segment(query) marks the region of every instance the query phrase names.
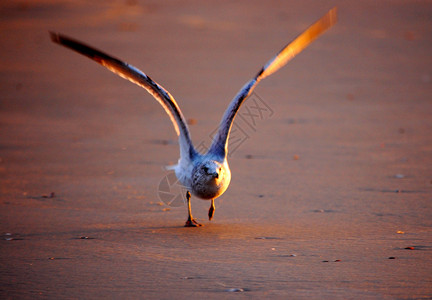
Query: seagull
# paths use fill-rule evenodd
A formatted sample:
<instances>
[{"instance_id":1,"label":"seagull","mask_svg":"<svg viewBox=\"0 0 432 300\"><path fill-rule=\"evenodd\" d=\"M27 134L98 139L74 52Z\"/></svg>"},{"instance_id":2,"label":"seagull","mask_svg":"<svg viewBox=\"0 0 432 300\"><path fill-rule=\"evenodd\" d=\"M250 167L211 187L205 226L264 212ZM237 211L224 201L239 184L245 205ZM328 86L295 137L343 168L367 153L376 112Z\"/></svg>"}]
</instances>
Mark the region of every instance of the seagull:
<instances>
[{"instance_id":1,"label":"seagull","mask_svg":"<svg viewBox=\"0 0 432 300\"><path fill-rule=\"evenodd\" d=\"M180 157L177 164L171 167L174 171L179 181L186 189L188 217L184 227L198 227L202 225L192 217L191 206L191 194L201 199L211 201L208 216L210 221L213 217L215 210L214 200L225 192L230 183L231 174L227 159L228 151L228 141L233 122L241 106L261 80L273 74L308 46L314 40L337 22L337 8L334 7L276 54L273 58L266 63L255 76L244 85L230 103L221 120L218 130L208 151L204 154L197 151L192 142L187 123L177 103L171 94L159 84L154 81L147 75L135 67L127 63L77 40L58 33L50 32L51 41L71 49L95 61L121 77L143 88L155 98L162 106L170 118L179 139Z\"/></svg>"}]
</instances>

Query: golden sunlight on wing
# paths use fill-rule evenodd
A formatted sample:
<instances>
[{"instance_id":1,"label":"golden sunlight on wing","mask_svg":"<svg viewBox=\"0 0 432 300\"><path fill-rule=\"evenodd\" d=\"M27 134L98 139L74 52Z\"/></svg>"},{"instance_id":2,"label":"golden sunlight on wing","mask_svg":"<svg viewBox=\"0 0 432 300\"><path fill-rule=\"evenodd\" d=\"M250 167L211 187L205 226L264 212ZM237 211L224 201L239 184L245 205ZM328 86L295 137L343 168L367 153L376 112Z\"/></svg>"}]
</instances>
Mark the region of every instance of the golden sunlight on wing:
<instances>
[{"instance_id":1,"label":"golden sunlight on wing","mask_svg":"<svg viewBox=\"0 0 432 300\"><path fill-rule=\"evenodd\" d=\"M312 25L284 48L261 69L253 79L246 83L233 99L225 112L220 124L220 127L218 132L214 138L210 151L222 155L226 155L228 148L228 140L230 131L235 117L242 104L249 96L260 81L278 70L286 64L289 60L293 58L310 44L314 40L325 31L334 25L337 21L337 8L335 7L328 12L319 20Z\"/></svg>"},{"instance_id":2,"label":"golden sunlight on wing","mask_svg":"<svg viewBox=\"0 0 432 300\"><path fill-rule=\"evenodd\" d=\"M263 69L263 72L260 74L259 79L262 79L272 74L284 66L287 62L293 58L303 50L313 41L320 35L325 31L334 25L337 21L337 8L335 7L325 15L319 20L311 26L294 40L286 46L272 59L267 63Z\"/></svg>"}]
</instances>

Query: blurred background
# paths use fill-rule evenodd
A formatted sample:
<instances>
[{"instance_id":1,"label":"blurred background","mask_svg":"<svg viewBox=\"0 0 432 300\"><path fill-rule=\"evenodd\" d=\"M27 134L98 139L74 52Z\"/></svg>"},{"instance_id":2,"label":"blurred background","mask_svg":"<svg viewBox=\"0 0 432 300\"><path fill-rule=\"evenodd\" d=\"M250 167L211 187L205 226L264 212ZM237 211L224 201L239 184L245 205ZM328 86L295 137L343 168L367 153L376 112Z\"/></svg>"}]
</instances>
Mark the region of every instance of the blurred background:
<instances>
[{"instance_id":1,"label":"blurred background","mask_svg":"<svg viewBox=\"0 0 432 300\"><path fill-rule=\"evenodd\" d=\"M155 281L142 283L140 288L154 296L173 295L159 290L158 286L187 293L186 288L207 297L208 286L234 263L239 263L237 279L227 276L221 281L247 286L258 295L284 296L284 284L279 278L290 276L286 269L271 273L280 262L264 254L270 247L255 244L254 238L261 235L277 236L297 242L295 249L304 254L302 262L291 266L315 297L364 297L363 291L373 291L372 296L430 295L430 257L425 250L388 268L380 259L394 255L395 248L403 248L412 239L430 248L432 177L432 6L430 1L147 1L131 0L113 1L25 0L0 2L0 178L1 190L0 229L7 238L23 239L21 244L2 244L2 281L9 283L2 295L29 297L39 292L52 297L74 294L75 288L57 289L49 286L54 277L60 288L65 277L91 295L110 295L110 279L132 267L138 276L151 276L136 260L154 271ZM256 119L252 128L240 123L247 137L230 158L232 185L216 203L215 219L199 234L190 236L179 230L186 219L186 206L172 207L160 202L158 188L168 173L162 167L177 163L179 153L175 131L161 106L142 89L122 79L89 60L51 42L48 31L60 32L94 46L139 68L163 86L174 96L188 121L195 145L207 144L231 98L279 50L334 6L338 6L339 22L280 71L260 83L253 96L272 113ZM359 253L340 273L329 273L326 278L332 290L322 289L319 278L308 281L315 274L328 273L310 263L309 258L328 259L329 253ZM203 268L205 262L193 255L183 256L185 244L201 246L200 258L211 254L219 263ZM209 203L195 199L192 204L195 217L205 221ZM182 286L184 263L204 280ZM102 268L104 276L98 279L101 289L91 287L91 268ZM50 257L73 258L65 261L61 272L44 261ZM98 242L82 248L70 239L90 235ZM117 278L120 285L133 289L140 279L125 277ZM98 252L87 265L72 266L85 256L86 251ZM267 263L259 269L251 268L246 262L256 258ZM110 270L103 263L111 259L118 263L120 252L123 263ZM405 282L405 287L390 289L392 279ZM399 242L397 231L412 233ZM367 269L363 255L378 268ZM28 264L45 260L30 272ZM297 296L306 296L291 285ZM356 252L370 247L377 251ZM365 280L362 274L377 274ZM290 247L284 239L279 246ZM404 273L391 277L403 267ZM348 278L349 284L340 283L343 278ZM169 265L163 260L172 257Z\"/></svg>"}]
</instances>

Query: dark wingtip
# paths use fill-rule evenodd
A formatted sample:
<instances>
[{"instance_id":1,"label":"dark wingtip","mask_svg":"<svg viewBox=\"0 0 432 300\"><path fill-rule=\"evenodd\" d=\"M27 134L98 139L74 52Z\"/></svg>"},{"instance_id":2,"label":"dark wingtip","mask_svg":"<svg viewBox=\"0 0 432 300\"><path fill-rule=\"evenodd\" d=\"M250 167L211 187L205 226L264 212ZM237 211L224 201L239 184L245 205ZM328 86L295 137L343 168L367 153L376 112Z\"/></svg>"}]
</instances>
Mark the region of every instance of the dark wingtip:
<instances>
[{"instance_id":1,"label":"dark wingtip","mask_svg":"<svg viewBox=\"0 0 432 300\"><path fill-rule=\"evenodd\" d=\"M49 31L49 34L52 42L59 43L60 43L60 38L59 34L51 31Z\"/></svg>"},{"instance_id":2,"label":"dark wingtip","mask_svg":"<svg viewBox=\"0 0 432 300\"><path fill-rule=\"evenodd\" d=\"M112 61L122 65L125 63L118 59L111 56L103 52L72 38L55 32L49 31L50 37L53 42L60 45L75 51L99 63L104 59Z\"/></svg>"}]
</instances>

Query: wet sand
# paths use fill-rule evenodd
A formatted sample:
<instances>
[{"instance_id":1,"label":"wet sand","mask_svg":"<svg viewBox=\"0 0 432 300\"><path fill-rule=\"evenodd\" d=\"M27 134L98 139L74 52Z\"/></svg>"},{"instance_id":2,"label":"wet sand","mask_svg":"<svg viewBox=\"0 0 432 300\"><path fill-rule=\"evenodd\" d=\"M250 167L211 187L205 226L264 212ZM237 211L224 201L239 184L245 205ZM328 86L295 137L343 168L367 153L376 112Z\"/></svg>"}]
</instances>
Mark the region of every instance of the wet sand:
<instances>
[{"instance_id":1,"label":"wet sand","mask_svg":"<svg viewBox=\"0 0 432 300\"><path fill-rule=\"evenodd\" d=\"M432 297L432 7L429 1L319 1L268 2L255 1L211 4L194 1L145 2L141 1L107 1L92 5L83 1L41 1L0 3L1 60L0 71L0 189L0 298L5 299L57 299L61 298L188 299L253 298L270 299L412 299ZM206 221L209 202L193 199L193 215L205 225L200 228L183 228L188 213L184 205L166 204L164 191L176 195L182 191L178 186L159 186L170 173L162 168L178 160L178 146L172 125L160 105L147 93L83 57L50 42L48 30L58 31L84 41L139 67L171 92L189 120L194 144L205 147L231 98L279 49L336 4L339 8L339 23L276 74L263 81L241 111L229 161L233 177L228 191L217 200L214 221Z\"/></svg>"}]
</instances>

